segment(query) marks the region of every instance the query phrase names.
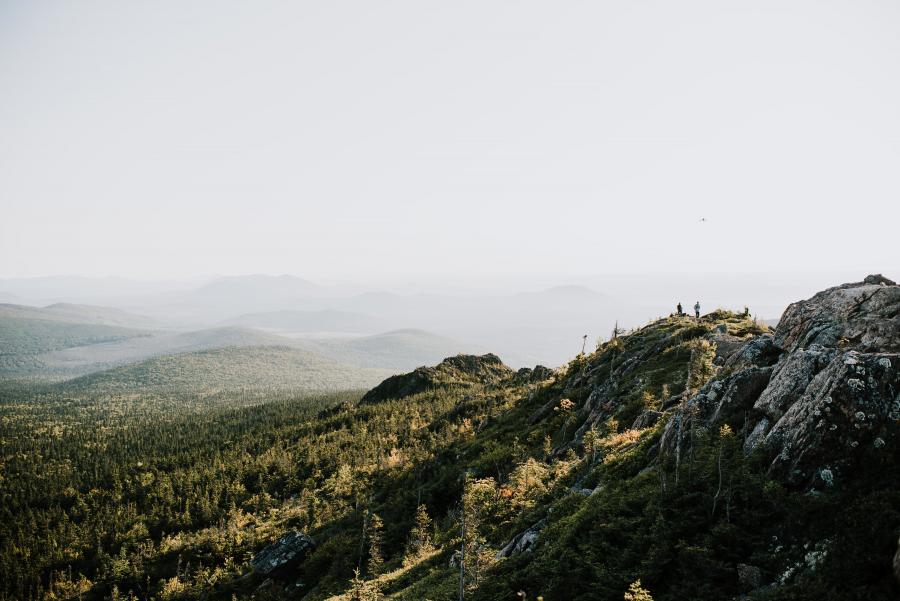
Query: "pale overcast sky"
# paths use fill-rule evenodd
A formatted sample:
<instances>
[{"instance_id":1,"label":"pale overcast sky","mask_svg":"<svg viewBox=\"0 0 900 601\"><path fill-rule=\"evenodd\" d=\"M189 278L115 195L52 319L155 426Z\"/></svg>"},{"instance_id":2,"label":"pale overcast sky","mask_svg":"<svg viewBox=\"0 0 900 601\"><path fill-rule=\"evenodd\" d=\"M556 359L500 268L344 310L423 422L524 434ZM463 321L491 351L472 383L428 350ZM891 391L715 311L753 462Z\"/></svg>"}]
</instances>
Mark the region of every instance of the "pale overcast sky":
<instances>
[{"instance_id":1,"label":"pale overcast sky","mask_svg":"<svg viewBox=\"0 0 900 601\"><path fill-rule=\"evenodd\" d=\"M900 201L900 1L707 1L300 1L44 2L6 0L0 4L0 278L62 274L180 277L211 273L290 273L306 276L663 272L693 273L849 269L868 272L900 266L897 235Z\"/></svg>"}]
</instances>

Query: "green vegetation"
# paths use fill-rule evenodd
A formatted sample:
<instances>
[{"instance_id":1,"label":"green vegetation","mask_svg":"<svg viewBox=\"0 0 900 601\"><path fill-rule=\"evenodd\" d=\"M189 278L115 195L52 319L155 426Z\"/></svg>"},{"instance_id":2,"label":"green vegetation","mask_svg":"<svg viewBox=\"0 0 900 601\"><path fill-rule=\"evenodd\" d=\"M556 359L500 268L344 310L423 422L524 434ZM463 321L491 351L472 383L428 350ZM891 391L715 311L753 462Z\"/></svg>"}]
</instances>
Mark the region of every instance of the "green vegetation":
<instances>
[{"instance_id":1,"label":"green vegetation","mask_svg":"<svg viewBox=\"0 0 900 601\"><path fill-rule=\"evenodd\" d=\"M12 373L33 373L45 366L40 354L57 350L80 346L120 341L139 336L146 336L147 332L120 327L83 323L70 323L46 319L0 317L0 376Z\"/></svg>"},{"instance_id":2,"label":"green vegetation","mask_svg":"<svg viewBox=\"0 0 900 601\"><path fill-rule=\"evenodd\" d=\"M134 401L99 397L36 395L11 388L0 395L0 421L2 428L0 495L0 599L66 598L82 591L90 597L110 596L114 584L121 590L142 590L148 575L206 574L223 571L218 562L234 551L235 543L252 544L272 534L266 527L254 528L256 517L275 515L289 499L288 491L302 488L292 467L291 442L317 438L310 421L321 409L351 402L359 393L305 396L267 392L264 397L248 393L181 398L144 397ZM185 564L175 566L185 544L196 552L184 554ZM105 583L100 591L79 575ZM238 523L241 531L226 533Z\"/></svg>"},{"instance_id":3,"label":"green vegetation","mask_svg":"<svg viewBox=\"0 0 900 601\"><path fill-rule=\"evenodd\" d=\"M0 321L8 319L28 319L111 326L115 326L136 329L148 329L158 327L157 323L150 318L140 315L132 314L115 308L67 303L58 303L43 307L0 303Z\"/></svg>"},{"instance_id":4,"label":"green vegetation","mask_svg":"<svg viewBox=\"0 0 900 601\"><path fill-rule=\"evenodd\" d=\"M231 325L186 332L175 332L135 328L155 328L156 324L150 319L109 308L81 305L59 304L43 308L0 304L0 379L25 379L35 381L62 381L157 357L229 347L284 347L308 353L309 361L319 363L327 361L369 370L380 377L437 362L462 350L459 342L419 330L399 330L371 336L324 338L291 338L268 331ZM283 313L295 318L299 313L309 325L324 314L324 326L333 325L355 315L336 312L278 312L259 316L280 319ZM351 379L350 386L369 386L378 382L376 378ZM254 376L248 369L241 372L260 382L272 374L263 369ZM275 374L269 386L280 385L283 375ZM252 315L232 321L255 323ZM313 361L312 354L320 356Z\"/></svg>"},{"instance_id":5,"label":"green vegetation","mask_svg":"<svg viewBox=\"0 0 900 601\"><path fill-rule=\"evenodd\" d=\"M60 385L63 389L100 394L144 394L149 391L190 391L252 389L291 390L332 390L362 388L373 385L386 376L389 372L363 369L343 365L309 352L282 346L261 347L227 347L158 357L77 378Z\"/></svg>"},{"instance_id":6,"label":"green vegetation","mask_svg":"<svg viewBox=\"0 0 900 601\"><path fill-rule=\"evenodd\" d=\"M456 358L442 366L390 380L359 404L360 393L307 396L263 392L235 394L153 393L155 378L126 370L124 380L147 383L130 388L136 395L108 396L102 392L119 379L87 379L82 386L44 391L9 389L0 398L0 599L268 599L301 598L313 601L348 599L456 600L461 585L467 600L537 599L548 601L729 599L744 593L736 565L754 565L764 583L781 583L755 594L778 600L896 599L898 588L887 566L900 524L900 460L887 454L866 456L850 484L812 495L771 479L763 457L743 454L738 422L692 433L692 452L679 460L658 453L664 419L644 428L631 427L645 410L671 411L670 397L717 376L709 336L721 324L733 336L751 336L765 329L741 315L721 312L701 321L672 317L611 340L543 380L498 366L493 359ZM310 556L274 581L248 574L252 555L291 528L310 534L318 544ZM599 386L617 393L598 421L586 425L580 410ZM212 366L185 368L197 375Z\"/></svg>"},{"instance_id":7,"label":"green vegetation","mask_svg":"<svg viewBox=\"0 0 900 601\"><path fill-rule=\"evenodd\" d=\"M151 324L150 320L113 309L69 304L56 304L44 308L7 304L0 304L0 377L26 377L43 376L48 370L48 353L78 347L125 341L150 336L144 327Z\"/></svg>"}]
</instances>

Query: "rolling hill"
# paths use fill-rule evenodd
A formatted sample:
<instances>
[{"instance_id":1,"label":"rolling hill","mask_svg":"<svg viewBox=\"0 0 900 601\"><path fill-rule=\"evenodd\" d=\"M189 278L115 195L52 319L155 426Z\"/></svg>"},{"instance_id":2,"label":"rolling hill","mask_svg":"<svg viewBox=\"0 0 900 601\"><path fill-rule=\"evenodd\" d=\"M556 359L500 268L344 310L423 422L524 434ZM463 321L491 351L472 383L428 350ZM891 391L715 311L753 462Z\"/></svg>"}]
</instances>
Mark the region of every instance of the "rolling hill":
<instances>
[{"instance_id":1,"label":"rolling hill","mask_svg":"<svg viewBox=\"0 0 900 601\"><path fill-rule=\"evenodd\" d=\"M227 326L186 332L148 331L136 332L115 327L47 321L4 320L0 317L0 336L6 326L8 339L18 343L9 347L17 350L0 355L0 378L23 378L56 381L73 378L157 357L229 347L284 347L313 353L334 362L359 368L385 370L390 373L412 369L464 351L472 352L478 349L451 339L420 330L399 330L370 336L356 337L305 338L280 336L272 332L246 327Z\"/></svg>"},{"instance_id":2,"label":"rolling hill","mask_svg":"<svg viewBox=\"0 0 900 601\"><path fill-rule=\"evenodd\" d=\"M7 303L0 305L0 320L11 319L31 319L60 322L111 326L138 329L147 329L158 328L159 324L154 320L146 316L130 313L116 308L69 303L58 303L42 307Z\"/></svg>"},{"instance_id":3,"label":"rolling hill","mask_svg":"<svg viewBox=\"0 0 900 601\"><path fill-rule=\"evenodd\" d=\"M135 316L113 309L75 305L53 305L44 308L21 305L1 304L0 309L0 377L41 373L49 367L43 355L64 349L110 343L118 343L149 335L149 330L125 326L149 323L139 316Z\"/></svg>"},{"instance_id":4,"label":"rolling hill","mask_svg":"<svg viewBox=\"0 0 900 601\"><path fill-rule=\"evenodd\" d=\"M235 327L222 327L183 333L155 332L147 336L63 349L39 355L40 362L30 370L18 370L21 375L41 375L55 379L70 378L158 356L179 354L225 347L247 347L278 346L308 351L340 363L357 367L385 370L392 372L408 370L460 352L477 350L471 346L421 330L400 330L371 336L335 338L290 338L251 328Z\"/></svg>"},{"instance_id":5,"label":"rolling hill","mask_svg":"<svg viewBox=\"0 0 900 601\"><path fill-rule=\"evenodd\" d=\"M244 328L224 327L188 332L150 332L143 336L119 339L70 347L38 354L31 357L32 363L4 370L0 369L0 374L9 377L34 377L56 380L75 377L133 362L140 361L156 356L177 354L223 347L290 346L290 340L256 330Z\"/></svg>"},{"instance_id":6,"label":"rolling hill","mask_svg":"<svg viewBox=\"0 0 900 601\"><path fill-rule=\"evenodd\" d=\"M362 369L342 364L308 351L281 346L225 347L157 357L80 377L58 385L60 389L82 393L93 391L101 395L175 391L190 392L255 389L289 389L317 391L359 389L374 385L388 375L385 371Z\"/></svg>"},{"instance_id":7,"label":"rolling hill","mask_svg":"<svg viewBox=\"0 0 900 601\"><path fill-rule=\"evenodd\" d=\"M35 307L24 305L0 304L0 377L28 376L53 371L45 355L54 352L77 347L86 348L96 345L122 343L133 339L149 337L150 333L145 327L153 322L149 319L110 308L68 304L58 304L45 307Z\"/></svg>"}]
</instances>

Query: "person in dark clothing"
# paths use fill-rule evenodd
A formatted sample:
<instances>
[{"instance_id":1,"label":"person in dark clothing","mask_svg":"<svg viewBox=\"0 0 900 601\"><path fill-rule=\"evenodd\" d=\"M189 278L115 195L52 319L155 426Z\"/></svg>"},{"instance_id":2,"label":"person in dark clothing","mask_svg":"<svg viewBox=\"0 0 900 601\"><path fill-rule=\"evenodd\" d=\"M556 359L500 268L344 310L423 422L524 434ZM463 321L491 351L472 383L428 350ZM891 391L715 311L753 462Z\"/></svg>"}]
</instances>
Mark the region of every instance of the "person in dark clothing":
<instances>
[{"instance_id":1,"label":"person in dark clothing","mask_svg":"<svg viewBox=\"0 0 900 601\"><path fill-rule=\"evenodd\" d=\"M700 317L700 305L699 301L697 301L694 306L695 314L696 318L699 319Z\"/></svg>"},{"instance_id":2,"label":"person in dark clothing","mask_svg":"<svg viewBox=\"0 0 900 601\"><path fill-rule=\"evenodd\" d=\"M679 302L678 301L677 308L677 313L679 316L683 315L683 308L681 303Z\"/></svg>"}]
</instances>

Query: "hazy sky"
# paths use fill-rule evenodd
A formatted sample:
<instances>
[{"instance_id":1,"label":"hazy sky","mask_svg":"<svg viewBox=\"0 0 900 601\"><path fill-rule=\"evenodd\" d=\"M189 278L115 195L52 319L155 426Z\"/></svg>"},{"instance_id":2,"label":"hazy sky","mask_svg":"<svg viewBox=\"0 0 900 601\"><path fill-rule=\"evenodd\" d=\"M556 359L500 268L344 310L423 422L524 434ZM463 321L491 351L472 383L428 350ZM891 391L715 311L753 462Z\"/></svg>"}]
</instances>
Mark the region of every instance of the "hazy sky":
<instances>
[{"instance_id":1,"label":"hazy sky","mask_svg":"<svg viewBox=\"0 0 900 601\"><path fill-rule=\"evenodd\" d=\"M668 270L689 272L847 269L886 272L900 265L897 237L900 201L900 1L610 2L449 1L139 2L0 1L0 277L66 274L183 277L205 273L283 272L309 276L658 272Z\"/></svg>"}]
</instances>

